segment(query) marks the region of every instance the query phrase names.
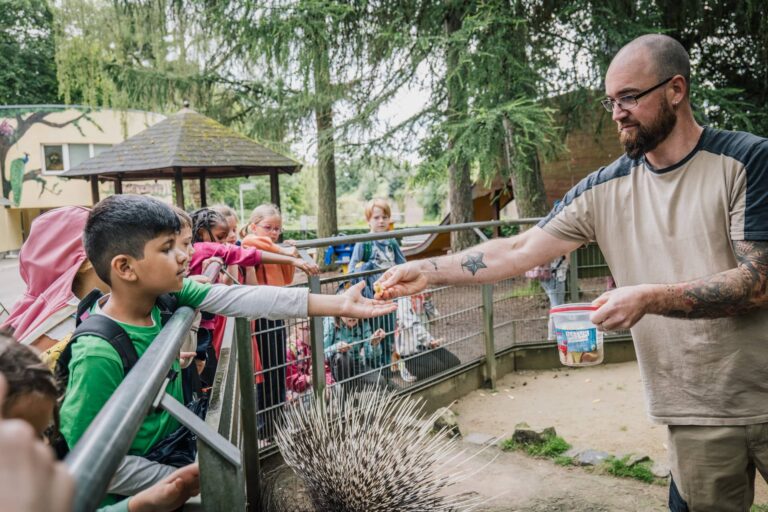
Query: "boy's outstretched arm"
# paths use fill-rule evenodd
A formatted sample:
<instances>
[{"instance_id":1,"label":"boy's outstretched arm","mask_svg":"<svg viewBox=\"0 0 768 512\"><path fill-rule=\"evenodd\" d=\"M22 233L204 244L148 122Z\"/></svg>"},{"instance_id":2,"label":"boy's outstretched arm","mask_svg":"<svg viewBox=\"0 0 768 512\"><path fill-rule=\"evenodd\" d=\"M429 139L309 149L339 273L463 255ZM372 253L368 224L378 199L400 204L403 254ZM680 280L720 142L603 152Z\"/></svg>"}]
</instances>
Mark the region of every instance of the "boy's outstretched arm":
<instances>
[{"instance_id":1,"label":"boy's outstretched arm","mask_svg":"<svg viewBox=\"0 0 768 512\"><path fill-rule=\"evenodd\" d=\"M341 295L330 295L310 294L307 288L286 288L270 286L258 286L236 285L231 286L213 285L207 291L201 301L187 301L183 289L180 295L180 304L199 308L204 311L225 316L274 319L299 318L310 316L342 316L365 318L383 315L396 310L396 304L364 298L361 294L364 283L360 283ZM205 285L191 283L184 288L198 288Z\"/></svg>"}]
</instances>

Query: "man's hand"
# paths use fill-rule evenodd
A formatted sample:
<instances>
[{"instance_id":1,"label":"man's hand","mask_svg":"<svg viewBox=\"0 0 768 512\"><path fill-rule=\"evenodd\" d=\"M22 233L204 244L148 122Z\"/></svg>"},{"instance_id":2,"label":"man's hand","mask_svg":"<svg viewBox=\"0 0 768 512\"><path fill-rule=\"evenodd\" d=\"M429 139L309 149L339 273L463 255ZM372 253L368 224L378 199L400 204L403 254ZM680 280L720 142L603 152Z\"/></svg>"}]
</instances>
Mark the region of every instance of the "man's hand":
<instances>
[{"instance_id":1,"label":"man's hand","mask_svg":"<svg viewBox=\"0 0 768 512\"><path fill-rule=\"evenodd\" d=\"M638 285L619 288L605 292L591 303L599 308L590 315L590 319L601 331L612 331L628 329L637 323L644 315L648 313L651 302L653 286L649 285Z\"/></svg>"},{"instance_id":2,"label":"man's hand","mask_svg":"<svg viewBox=\"0 0 768 512\"><path fill-rule=\"evenodd\" d=\"M391 299L397 297L411 295L419 292L425 289L428 283L427 279L420 269L419 262L412 262L395 266L388 269L374 284L375 292L375 298L380 299Z\"/></svg>"},{"instance_id":3,"label":"man's hand","mask_svg":"<svg viewBox=\"0 0 768 512\"><path fill-rule=\"evenodd\" d=\"M62 512L71 510L74 491L74 482L65 465L55 462L51 449L37 438L32 427L24 420L5 420L0 417L0 452L2 459L0 466L0 509L12 511L39 512ZM0 376L0 411L6 395L7 387L5 379Z\"/></svg>"},{"instance_id":4,"label":"man's hand","mask_svg":"<svg viewBox=\"0 0 768 512\"><path fill-rule=\"evenodd\" d=\"M177 470L161 481L136 495L132 497L128 503L128 512L163 512L176 510L183 506L190 497L199 494L200 490L199 469L197 464L191 464Z\"/></svg>"}]
</instances>

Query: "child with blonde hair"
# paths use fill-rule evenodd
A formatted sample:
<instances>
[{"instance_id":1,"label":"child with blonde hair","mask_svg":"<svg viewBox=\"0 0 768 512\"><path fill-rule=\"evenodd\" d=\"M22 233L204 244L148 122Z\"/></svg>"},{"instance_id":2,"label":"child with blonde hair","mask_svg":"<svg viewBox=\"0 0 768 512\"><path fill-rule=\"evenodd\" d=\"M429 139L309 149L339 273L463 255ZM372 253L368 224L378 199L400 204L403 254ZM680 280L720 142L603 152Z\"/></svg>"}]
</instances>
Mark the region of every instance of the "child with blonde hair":
<instances>
[{"instance_id":1,"label":"child with blonde hair","mask_svg":"<svg viewBox=\"0 0 768 512\"><path fill-rule=\"evenodd\" d=\"M262 367L263 382L258 385L257 392L259 411L265 411L260 415L259 428L266 433L264 437L271 437L273 421L276 414L273 409L286 401L286 332L283 320L271 320L260 318L254 321L252 330ZM279 207L273 204L262 204L252 211L248 224L241 232L243 248L258 249L266 253L273 253L298 259L299 254L292 240L282 246L278 244L282 231L282 217ZM246 273L246 284L286 286L293 282L295 271L294 266L279 264L261 264L255 268L255 274L250 274L250 267Z\"/></svg>"}]
</instances>

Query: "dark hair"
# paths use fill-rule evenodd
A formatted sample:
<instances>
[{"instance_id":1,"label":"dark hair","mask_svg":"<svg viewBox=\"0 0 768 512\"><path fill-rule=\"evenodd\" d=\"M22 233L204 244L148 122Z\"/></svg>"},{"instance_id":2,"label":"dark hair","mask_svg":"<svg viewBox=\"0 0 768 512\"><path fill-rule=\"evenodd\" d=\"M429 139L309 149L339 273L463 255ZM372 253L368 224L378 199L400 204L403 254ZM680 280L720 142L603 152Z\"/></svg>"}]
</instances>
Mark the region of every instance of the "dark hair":
<instances>
[{"instance_id":1,"label":"dark hair","mask_svg":"<svg viewBox=\"0 0 768 512\"><path fill-rule=\"evenodd\" d=\"M125 254L138 259L143 259L145 244L159 235L169 233L178 233L180 229L179 219L170 206L151 196L127 195L113 195L101 201L92 209L85 228L84 237L84 245L87 256L92 263L97 274L104 282L111 285L110 272L111 261L116 255Z\"/></svg>"},{"instance_id":2,"label":"dark hair","mask_svg":"<svg viewBox=\"0 0 768 512\"><path fill-rule=\"evenodd\" d=\"M190 215L184 210L178 206L172 205L171 207L178 218L180 223L180 229L188 228L192 229L192 220Z\"/></svg>"},{"instance_id":3,"label":"dark hair","mask_svg":"<svg viewBox=\"0 0 768 512\"><path fill-rule=\"evenodd\" d=\"M227 226L227 220L223 214L211 208L204 207L197 210L191 214L192 220L192 230L193 242L197 243L203 241L200 235L200 231L204 230L208 233L210 240L213 241L212 229L220 225Z\"/></svg>"},{"instance_id":4,"label":"dark hair","mask_svg":"<svg viewBox=\"0 0 768 512\"><path fill-rule=\"evenodd\" d=\"M688 53L680 42L669 36L662 34L646 34L635 39L622 48L619 52L628 51L633 51L640 47L648 51L652 61L655 66L659 81L678 75L683 76L687 86L686 95L690 94L691 74L690 59Z\"/></svg>"},{"instance_id":5,"label":"dark hair","mask_svg":"<svg viewBox=\"0 0 768 512\"><path fill-rule=\"evenodd\" d=\"M7 383L8 389L3 406L2 415L6 416L10 408L19 397L26 394L35 392L52 399L55 404L59 396L59 389L55 378L53 374L40 358L32 349L13 340L8 333L3 331L0 335L0 373L4 376ZM58 407L54 404L54 434L58 429Z\"/></svg>"}]
</instances>

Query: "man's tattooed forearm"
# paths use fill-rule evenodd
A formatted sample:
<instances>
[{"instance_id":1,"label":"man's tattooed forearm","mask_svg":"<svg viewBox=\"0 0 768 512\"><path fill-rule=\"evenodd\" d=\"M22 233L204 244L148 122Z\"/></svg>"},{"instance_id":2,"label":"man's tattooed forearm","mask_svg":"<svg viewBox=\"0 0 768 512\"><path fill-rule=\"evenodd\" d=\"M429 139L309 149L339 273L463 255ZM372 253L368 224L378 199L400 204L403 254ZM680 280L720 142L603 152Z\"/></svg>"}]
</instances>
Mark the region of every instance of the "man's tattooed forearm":
<instances>
[{"instance_id":1,"label":"man's tattooed forearm","mask_svg":"<svg viewBox=\"0 0 768 512\"><path fill-rule=\"evenodd\" d=\"M469 271L474 276L479 270L483 268L488 268L483 262L484 253L480 252L475 252L473 253L469 253L464 256L461 263L461 267Z\"/></svg>"},{"instance_id":2,"label":"man's tattooed forearm","mask_svg":"<svg viewBox=\"0 0 768 512\"><path fill-rule=\"evenodd\" d=\"M438 269L438 265L435 259L429 259L428 261L433 267L436 272Z\"/></svg>"},{"instance_id":3,"label":"man's tattooed forearm","mask_svg":"<svg viewBox=\"0 0 768 512\"><path fill-rule=\"evenodd\" d=\"M698 280L681 285L670 285L665 292L670 300L670 307L666 314L669 316L685 318L713 318L738 315L752 311L765 306L768 302L766 295L768 282L768 242L756 242L736 241L733 245L739 264L737 268L723 272Z\"/></svg>"}]
</instances>

